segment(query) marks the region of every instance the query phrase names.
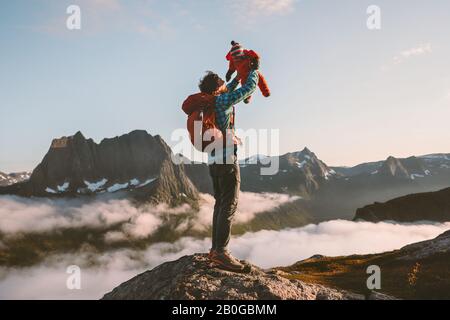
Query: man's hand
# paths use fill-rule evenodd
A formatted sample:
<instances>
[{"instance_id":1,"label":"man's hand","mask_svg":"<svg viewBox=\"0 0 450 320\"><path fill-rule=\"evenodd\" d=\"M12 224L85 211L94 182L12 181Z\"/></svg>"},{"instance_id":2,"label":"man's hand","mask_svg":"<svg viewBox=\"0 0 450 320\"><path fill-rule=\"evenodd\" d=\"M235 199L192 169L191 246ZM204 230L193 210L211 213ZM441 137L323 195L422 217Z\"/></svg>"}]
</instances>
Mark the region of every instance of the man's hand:
<instances>
[{"instance_id":1,"label":"man's hand","mask_svg":"<svg viewBox=\"0 0 450 320\"><path fill-rule=\"evenodd\" d=\"M228 70L228 72L226 74L226 82L229 82L234 72L234 70Z\"/></svg>"},{"instance_id":2,"label":"man's hand","mask_svg":"<svg viewBox=\"0 0 450 320\"><path fill-rule=\"evenodd\" d=\"M253 70L258 70L260 66L260 59L258 58L252 58L254 57L250 58L250 68Z\"/></svg>"}]
</instances>

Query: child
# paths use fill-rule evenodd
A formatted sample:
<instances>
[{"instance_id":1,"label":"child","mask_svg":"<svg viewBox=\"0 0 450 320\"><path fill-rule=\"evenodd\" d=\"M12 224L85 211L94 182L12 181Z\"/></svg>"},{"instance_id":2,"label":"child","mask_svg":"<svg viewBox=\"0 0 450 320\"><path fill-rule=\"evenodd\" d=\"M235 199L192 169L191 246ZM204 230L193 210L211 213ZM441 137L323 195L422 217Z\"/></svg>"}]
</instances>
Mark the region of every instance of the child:
<instances>
[{"instance_id":1,"label":"child","mask_svg":"<svg viewBox=\"0 0 450 320\"><path fill-rule=\"evenodd\" d=\"M229 68L226 77L227 83L231 78L232 74L236 71L241 84L245 83L247 79L249 73L251 69L250 66L251 59L259 60L259 55L255 51L251 50L244 49L240 44L234 41L231 41L232 48L231 49L226 56L226 58L229 62ZM262 73L258 71L259 77L259 81L258 85L264 97L270 96L270 91L266 81ZM245 103L249 103L251 99L251 96L244 100Z\"/></svg>"}]
</instances>

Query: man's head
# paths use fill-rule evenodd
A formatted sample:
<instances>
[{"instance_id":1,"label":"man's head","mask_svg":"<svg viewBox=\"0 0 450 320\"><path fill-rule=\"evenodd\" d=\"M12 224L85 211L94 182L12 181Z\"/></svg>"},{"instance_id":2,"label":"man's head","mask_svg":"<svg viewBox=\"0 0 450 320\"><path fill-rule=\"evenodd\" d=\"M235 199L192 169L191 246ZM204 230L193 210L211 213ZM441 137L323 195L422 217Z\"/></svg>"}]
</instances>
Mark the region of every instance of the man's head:
<instances>
[{"instance_id":1,"label":"man's head","mask_svg":"<svg viewBox=\"0 0 450 320\"><path fill-rule=\"evenodd\" d=\"M202 93L213 94L214 94L218 93L223 86L225 82L215 73L211 71L207 71L205 76L200 80L199 84L199 88Z\"/></svg>"}]
</instances>

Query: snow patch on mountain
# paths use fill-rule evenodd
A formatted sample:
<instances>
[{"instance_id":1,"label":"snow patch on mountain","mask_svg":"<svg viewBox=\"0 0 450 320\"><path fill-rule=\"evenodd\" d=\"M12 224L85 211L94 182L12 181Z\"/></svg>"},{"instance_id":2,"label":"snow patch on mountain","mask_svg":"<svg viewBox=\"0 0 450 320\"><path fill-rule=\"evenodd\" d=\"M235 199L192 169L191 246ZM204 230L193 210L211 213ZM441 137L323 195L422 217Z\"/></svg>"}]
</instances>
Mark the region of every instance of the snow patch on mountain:
<instances>
[{"instance_id":1,"label":"snow patch on mountain","mask_svg":"<svg viewBox=\"0 0 450 320\"><path fill-rule=\"evenodd\" d=\"M58 192L53 189L49 187L48 187L44 190L48 193L54 194L58 194L56 193Z\"/></svg>"},{"instance_id":2,"label":"snow patch on mountain","mask_svg":"<svg viewBox=\"0 0 450 320\"><path fill-rule=\"evenodd\" d=\"M84 182L87 187L91 192L95 192L99 190L101 188L106 184L108 180L104 178L102 180L95 182L90 182L85 180Z\"/></svg>"},{"instance_id":3,"label":"snow patch on mountain","mask_svg":"<svg viewBox=\"0 0 450 320\"><path fill-rule=\"evenodd\" d=\"M63 192L67 191L67 188L68 190L70 184L68 183L70 182L65 182L63 185L57 186L57 188L59 192Z\"/></svg>"},{"instance_id":4,"label":"snow patch on mountain","mask_svg":"<svg viewBox=\"0 0 450 320\"><path fill-rule=\"evenodd\" d=\"M142 183L137 186L137 188L140 188L145 186L151 183L157 179L158 178L153 178L149 179Z\"/></svg>"},{"instance_id":5,"label":"snow patch on mountain","mask_svg":"<svg viewBox=\"0 0 450 320\"><path fill-rule=\"evenodd\" d=\"M128 188L129 184L128 182L126 183L122 183L124 184L117 183L107 188L107 191L110 192L114 192Z\"/></svg>"}]
</instances>

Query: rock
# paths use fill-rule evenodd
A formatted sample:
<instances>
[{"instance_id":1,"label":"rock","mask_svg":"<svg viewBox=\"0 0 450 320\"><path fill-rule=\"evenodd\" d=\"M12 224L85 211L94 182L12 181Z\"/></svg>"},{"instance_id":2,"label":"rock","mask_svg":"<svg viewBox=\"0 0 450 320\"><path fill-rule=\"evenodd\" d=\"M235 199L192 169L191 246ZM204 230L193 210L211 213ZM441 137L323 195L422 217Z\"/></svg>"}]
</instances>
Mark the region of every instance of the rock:
<instances>
[{"instance_id":1,"label":"rock","mask_svg":"<svg viewBox=\"0 0 450 320\"><path fill-rule=\"evenodd\" d=\"M105 295L102 299L107 300L174 300L178 299L183 300L213 299L226 300L333 300L364 299L364 296L315 284L305 283L298 280L289 280L273 273L267 273L253 264L251 273L245 274L234 273L215 268L211 268L206 254L197 254L189 256L185 256L175 261L167 262L160 265L152 270L143 273L120 285Z\"/></svg>"},{"instance_id":2,"label":"rock","mask_svg":"<svg viewBox=\"0 0 450 320\"><path fill-rule=\"evenodd\" d=\"M415 261L428 258L431 258L435 256L450 255L450 229L434 239L424 241L408 245L400 249L400 257L397 259L404 260L411 260Z\"/></svg>"},{"instance_id":3,"label":"rock","mask_svg":"<svg viewBox=\"0 0 450 320\"><path fill-rule=\"evenodd\" d=\"M371 291L369 295L367 296L367 300L401 300L399 299L389 295L374 291Z\"/></svg>"}]
</instances>

